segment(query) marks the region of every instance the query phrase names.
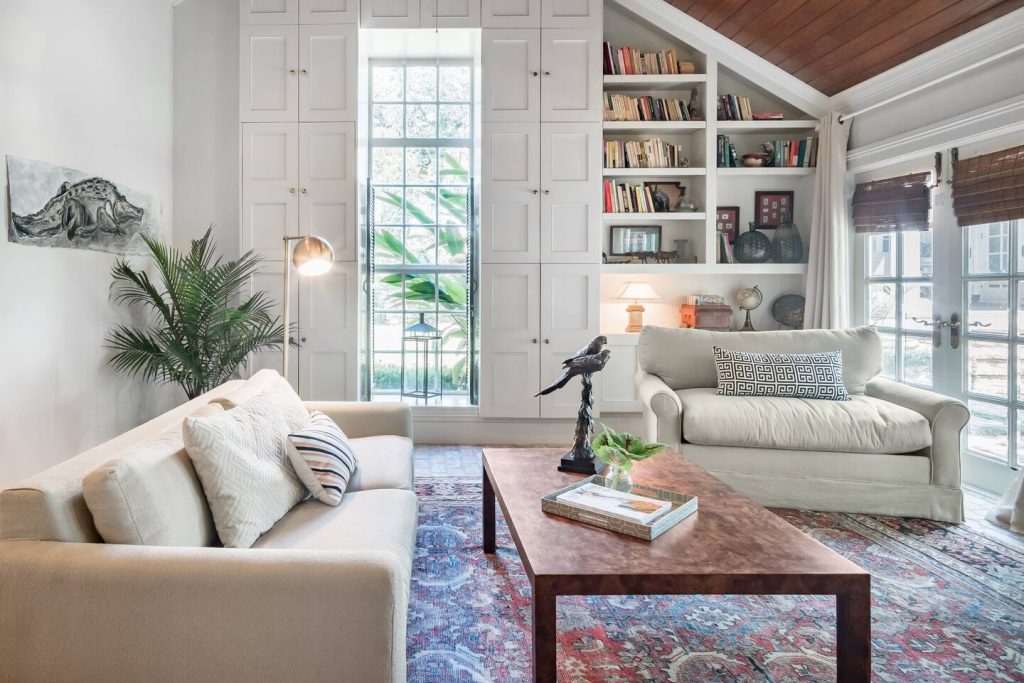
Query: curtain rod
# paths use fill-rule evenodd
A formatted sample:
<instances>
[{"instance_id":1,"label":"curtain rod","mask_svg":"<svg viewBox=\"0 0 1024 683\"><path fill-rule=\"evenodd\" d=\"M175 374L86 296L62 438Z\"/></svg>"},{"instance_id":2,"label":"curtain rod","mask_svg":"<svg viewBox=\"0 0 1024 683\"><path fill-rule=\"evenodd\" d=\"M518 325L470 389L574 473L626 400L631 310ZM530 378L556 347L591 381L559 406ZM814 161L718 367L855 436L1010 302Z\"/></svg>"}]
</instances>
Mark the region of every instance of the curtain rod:
<instances>
[{"instance_id":1,"label":"curtain rod","mask_svg":"<svg viewBox=\"0 0 1024 683\"><path fill-rule=\"evenodd\" d=\"M841 115L838 120L843 123L859 115L889 104L955 77L1000 59L1024 48L1023 42L976 62L938 77L920 85L902 92L889 98L850 113Z\"/></svg>"}]
</instances>

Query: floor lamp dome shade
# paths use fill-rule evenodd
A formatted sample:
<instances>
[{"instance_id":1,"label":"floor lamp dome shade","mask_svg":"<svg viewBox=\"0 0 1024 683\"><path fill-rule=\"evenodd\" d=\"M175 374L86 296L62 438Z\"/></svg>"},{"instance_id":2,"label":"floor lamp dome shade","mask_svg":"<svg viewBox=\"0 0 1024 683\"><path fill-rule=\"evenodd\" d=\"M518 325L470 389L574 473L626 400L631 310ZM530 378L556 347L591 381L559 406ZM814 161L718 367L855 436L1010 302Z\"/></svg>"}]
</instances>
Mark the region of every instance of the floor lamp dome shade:
<instances>
[{"instance_id":1,"label":"floor lamp dome shade","mask_svg":"<svg viewBox=\"0 0 1024 683\"><path fill-rule=\"evenodd\" d=\"M332 269L334 261L334 251L331 245L323 238L314 235L310 235L299 239L292 250L292 261L301 276L314 276L321 275Z\"/></svg>"}]
</instances>

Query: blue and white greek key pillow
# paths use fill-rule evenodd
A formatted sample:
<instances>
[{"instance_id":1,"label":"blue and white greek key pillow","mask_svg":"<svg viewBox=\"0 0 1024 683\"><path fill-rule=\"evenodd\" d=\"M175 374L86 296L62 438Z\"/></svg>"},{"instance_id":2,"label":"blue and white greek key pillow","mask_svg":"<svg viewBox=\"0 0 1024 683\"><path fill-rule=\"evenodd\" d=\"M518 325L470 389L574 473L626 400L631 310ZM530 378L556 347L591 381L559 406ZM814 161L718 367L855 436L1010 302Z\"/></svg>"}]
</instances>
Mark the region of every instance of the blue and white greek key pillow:
<instances>
[{"instance_id":1,"label":"blue and white greek key pillow","mask_svg":"<svg viewBox=\"0 0 1024 683\"><path fill-rule=\"evenodd\" d=\"M714 350L719 395L736 396L770 396L845 401L850 399L843 381L842 354L840 350L830 352L785 354L773 353L753 353L728 350L715 346Z\"/></svg>"}]
</instances>

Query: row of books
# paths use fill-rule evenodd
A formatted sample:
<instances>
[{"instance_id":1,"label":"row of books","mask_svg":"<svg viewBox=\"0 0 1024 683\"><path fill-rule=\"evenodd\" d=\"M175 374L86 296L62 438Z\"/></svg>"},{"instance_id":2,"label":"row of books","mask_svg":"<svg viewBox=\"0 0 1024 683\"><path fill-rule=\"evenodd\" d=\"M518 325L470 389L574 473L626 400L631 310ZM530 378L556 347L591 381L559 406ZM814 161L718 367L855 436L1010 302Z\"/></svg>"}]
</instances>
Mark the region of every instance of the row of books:
<instances>
[{"instance_id":1,"label":"row of books","mask_svg":"<svg viewBox=\"0 0 1024 683\"><path fill-rule=\"evenodd\" d=\"M659 52L645 52L625 46L620 48L614 48L607 42L603 43L604 64L604 75L655 75L688 74L695 73L695 63L679 60L674 49L666 50Z\"/></svg>"},{"instance_id":2,"label":"row of books","mask_svg":"<svg viewBox=\"0 0 1024 683\"><path fill-rule=\"evenodd\" d=\"M710 304L722 305L726 304L724 296L712 294L697 294L693 295L688 295L683 298L683 304L695 306L698 305L712 305Z\"/></svg>"},{"instance_id":3,"label":"row of books","mask_svg":"<svg viewBox=\"0 0 1024 683\"><path fill-rule=\"evenodd\" d=\"M604 120L609 121L688 121L692 120L691 112L687 103L677 99L660 98L649 96L633 97L620 94L604 93Z\"/></svg>"},{"instance_id":4,"label":"row of books","mask_svg":"<svg viewBox=\"0 0 1024 683\"><path fill-rule=\"evenodd\" d=\"M818 147L818 137L808 137L803 139L783 140L772 140L761 145L762 152L772 161L771 165L777 167L816 167L816 162Z\"/></svg>"},{"instance_id":5,"label":"row of books","mask_svg":"<svg viewBox=\"0 0 1024 683\"><path fill-rule=\"evenodd\" d=\"M643 141L622 141L606 140L604 144L604 167L609 168L683 168L689 166L689 160L684 156L683 145L664 142L659 138L650 138Z\"/></svg>"},{"instance_id":6,"label":"row of books","mask_svg":"<svg viewBox=\"0 0 1024 683\"><path fill-rule=\"evenodd\" d=\"M611 180L604 180L604 213L655 213L653 197L651 188L640 185L635 185L628 183L616 183Z\"/></svg>"},{"instance_id":7,"label":"row of books","mask_svg":"<svg viewBox=\"0 0 1024 683\"><path fill-rule=\"evenodd\" d=\"M717 116L718 120L740 121L747 121L754 120L754 114L751 108L749 97L726 94L718 97L717 108Z\"/></svg>"},{"instance_id":8,"label":"row of books","mask_svg":"<svg viewBox=\"0 0 1024 683\"><path fill-rule=\"evenodd\" d=\"M719 231L717 235L718 237L718 263L736 263L733 247L728 238L728 233L724 231Z\"/></svg>"}]
</instances>

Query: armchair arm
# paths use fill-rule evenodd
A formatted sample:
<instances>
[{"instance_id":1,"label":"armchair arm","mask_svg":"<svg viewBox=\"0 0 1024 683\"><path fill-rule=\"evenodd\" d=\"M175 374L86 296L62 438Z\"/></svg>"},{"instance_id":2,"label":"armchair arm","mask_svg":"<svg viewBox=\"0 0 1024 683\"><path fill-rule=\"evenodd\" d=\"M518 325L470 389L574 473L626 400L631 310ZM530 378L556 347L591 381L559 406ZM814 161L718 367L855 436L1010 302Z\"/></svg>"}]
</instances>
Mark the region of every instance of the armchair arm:
<instances>
[{"instance_id":1,"label":"armchair arm","mask_svg":"<svg viewBox=\"0 0 1024 683\"><path fill-rule=\"evenodd\" d=\"M932 436L931 457L932 467L931 484L959 488L961 484L960 455L960 435L971 415L963 402L938 393L906 385L884 378L876 377L867 384L866 395L884 400L917 412L927 419L931 427Z\"/></svg>"},{"instance_id":2,"label":"armchair arm","mask_svg":"<svg viewBox=\"0 0 1024 683\"><path fill-rule=\"evenodd\" d=\"M381 435L392 435L403 436L411 439L413 435L413 426L411 409L407 405L397 404L383 404L364 402L321 401L304 402L308 411L317 410L326 414L340 426L347 436L354 438Z\"/></svg>"},{"instance_id":3,"label":"armchair arm","mask_svg":"<svg viewBox=\"0 0 1024 683\"><path fill-rule=\"evenodd\" d=\"M0 659L10 680L252 680L309 680L393 683L405 680L406 620L409 585L408 571L396 556L383 552L155 547L28 541L0 542Z\"/></svg>"},{"instance_id":4,"label":"armchair arm","mask_svg":"<svg viewBox=\"0 0 1024 683\"><path fill-rule=\"evenodd\" d=\"M682 440L681 428L682 420L682 404L677 394L659 377L639 369L635 376L638 399L642 402L642 415L646 441L659 441L677 450Z\"/></svg>"}]
</instances>

